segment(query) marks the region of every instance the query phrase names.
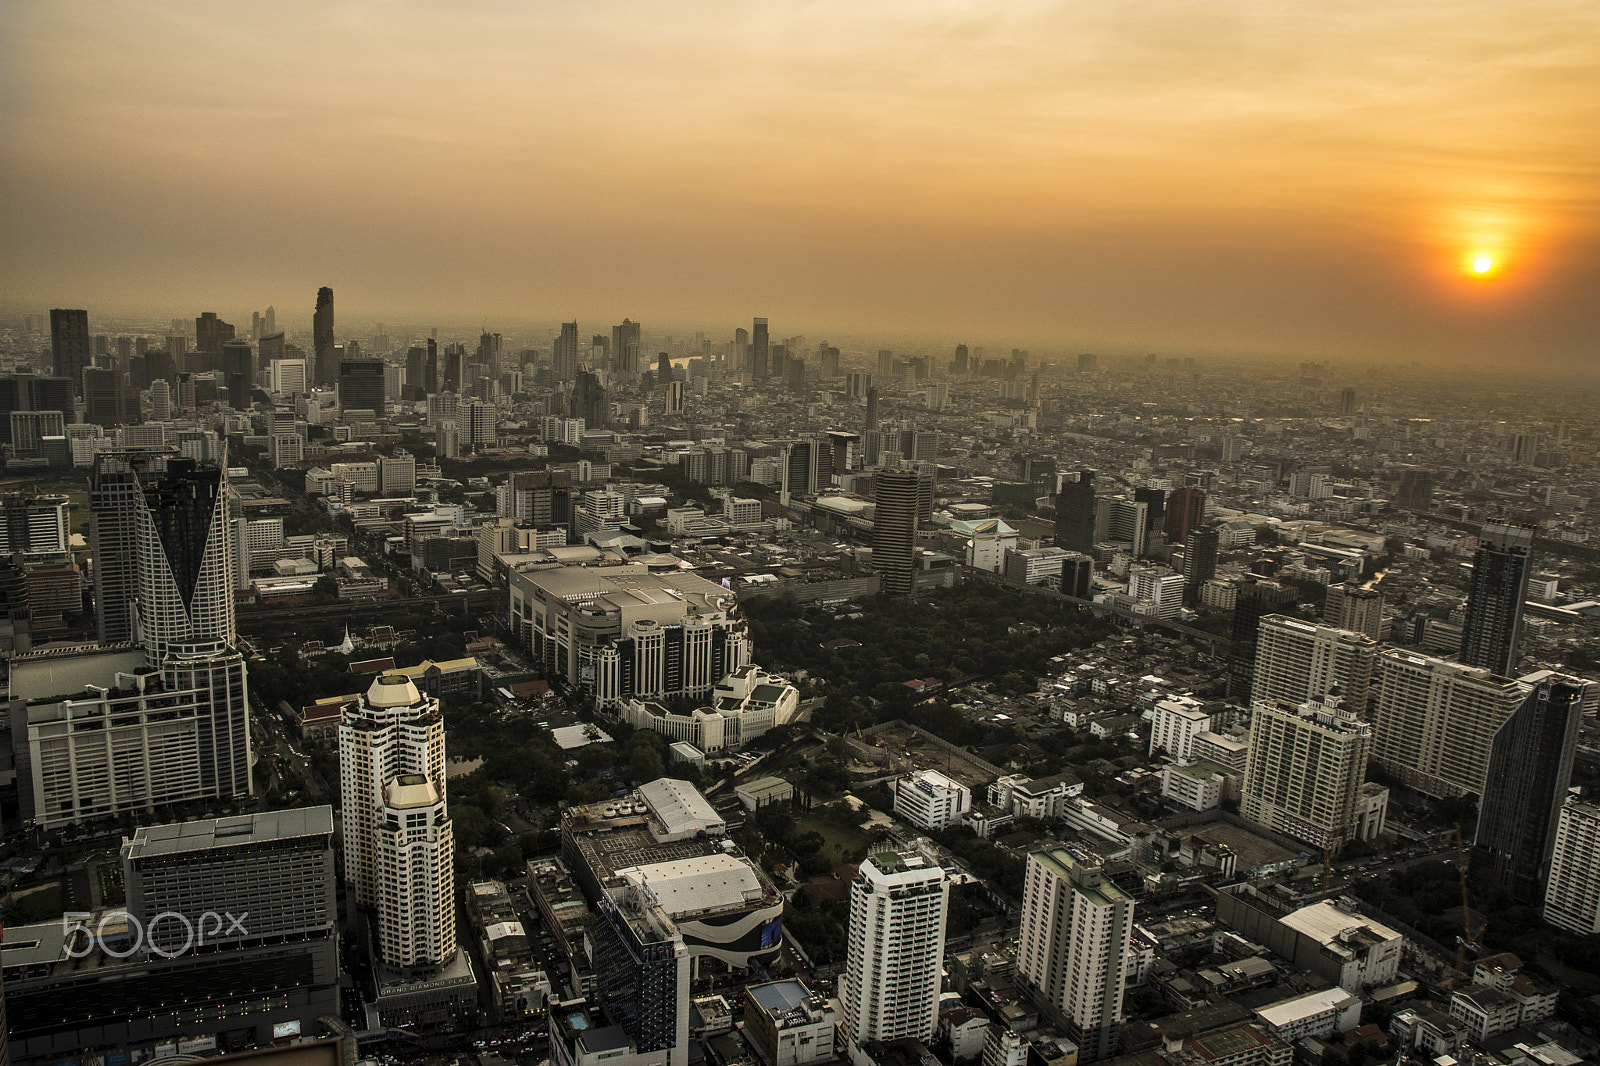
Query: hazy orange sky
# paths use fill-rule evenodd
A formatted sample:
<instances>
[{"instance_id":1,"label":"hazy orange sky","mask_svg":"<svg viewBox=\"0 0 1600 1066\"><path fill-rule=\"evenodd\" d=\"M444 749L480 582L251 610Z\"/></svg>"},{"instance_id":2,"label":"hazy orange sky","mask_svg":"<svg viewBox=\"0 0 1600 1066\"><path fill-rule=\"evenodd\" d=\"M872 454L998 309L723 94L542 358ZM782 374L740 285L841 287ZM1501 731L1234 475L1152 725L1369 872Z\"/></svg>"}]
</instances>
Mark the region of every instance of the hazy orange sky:
<instances>
[{"instance_id":1,"label":"hazy orange sky","mask_svg":"<svg viewBox=\"0 0 1600 1066\"><path fill-rule=\"evenodd\" d=\"M3 298L20 310L64 306L243 317L274 303L281 324L306 329L317 285L333 285L341 317L425 324L433 317L499 324L574 318L597 331L624 317L719 335L764 314L776 335L856 332L1040 349L1234 350L1320 357L1592 362L1600 357L1600 5L1591 0L1146 0L1142 3L933 0L749 0L178 3L10 0L0 8ZM1493 260L1485 277L1470 276L1473 256Z\"/></svg>"}]
</instances>

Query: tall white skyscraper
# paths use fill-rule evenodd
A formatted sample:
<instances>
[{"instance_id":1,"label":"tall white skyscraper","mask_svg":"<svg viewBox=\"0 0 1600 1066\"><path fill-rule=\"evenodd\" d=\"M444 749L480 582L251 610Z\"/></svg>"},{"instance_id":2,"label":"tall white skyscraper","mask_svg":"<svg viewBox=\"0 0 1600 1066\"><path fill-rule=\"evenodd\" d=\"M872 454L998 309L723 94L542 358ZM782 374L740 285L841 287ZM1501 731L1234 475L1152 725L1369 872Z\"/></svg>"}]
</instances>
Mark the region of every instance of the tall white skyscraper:
<instances>
[{"instance_id":1,"label":"tall white skyscraper","mask_svg":"<svg viewBox=\"0 0 1600 1066\"><path fill-rule=\"evenodd\" d=\"M1096 1061L1113 1055L1123 1014L1123 995L1134 916L1134 900L1102 877L1100 869L1061 846L1028 855L1016 972L1079 1046L1082 1061Z\"/></svg>"},{"instance_id":2,"label":"tall white skyscraper","mask_svg":"<svg viewBox=\"0 0 1600 1066\"><path fill-rule=\"evenodd\" d=\"M345 712L339 731L345 879L358 904L375 910L378 945L384 962L391 967L426 970L447 967L457 955L453 874L453 833L446 806L444 726L438 699L421 694L405 674L380 674L359 702Z\"/></svg>"},{"instance_id":3,"label":"tall white skyscraper","mask_svg":"<svg viewBox=\"0 0 1600 1066\"><path fill-rule=\"evenodd\" d=\"M1544 903L1544 919L1551 924L1582 936L1600 933L1600 805L1569 795L1560 811L1550 863Z\"/></svg>"},{"instance_id":4,"label":"tall white skyscraper","mask_svg":"<svg viewBox=\"0 0 1600 1066\"><path fill-rule=\"evenodd\" d=\"M908 1038L931 1040L937 1020L949 887L945 870L915 854L887 851L868 856L852 886L846 971L840 976L841 1024L853 1049L862 1044Z\"/></svg>"},{"instance_id":5,"label":"tall white skyscraper","mask_svg":"<svg viewBox=\"0 0 1600 1066\"><path fill-rule=\"evenodd\" d=\"M1336 689L1350 708L1364 712L1378 650L1378 644L1366 635L1281 615L1270 615L1260 618L1251 691L1253 700L1281 700L1297 705L1308 700L1320 700Z\"/></svg>"},{"instance_id":6,"label":"tall white skyscraper","mask_svg":"<svg viewBox=\"0 0 1600 1066\"><path fill-rule=\"evenodd\" d=\"M1373 761L1403 784L1432 797L1447 797L1481 793L1495 734L1520 705L1528 686L1483 669L1399 649L1385 649L1379 657L1379 680L1374 711Z\"/></svg>"},{"instance_id":7,"label":"tall white skyscraper","mask_svg":"<svg viewBox=\"0 0 1600 1066\"><path fill-rule=\"evenodd\" d=\"M1365 777L1371 746L1371 725L1331 699L1297 705L1282 701L1254 701L1244 781L1241 789L1240 814L1249 821L1317 847L1335 846L1353 838L1360 812L1356 798Z\"/></svg>"}]
</instances>

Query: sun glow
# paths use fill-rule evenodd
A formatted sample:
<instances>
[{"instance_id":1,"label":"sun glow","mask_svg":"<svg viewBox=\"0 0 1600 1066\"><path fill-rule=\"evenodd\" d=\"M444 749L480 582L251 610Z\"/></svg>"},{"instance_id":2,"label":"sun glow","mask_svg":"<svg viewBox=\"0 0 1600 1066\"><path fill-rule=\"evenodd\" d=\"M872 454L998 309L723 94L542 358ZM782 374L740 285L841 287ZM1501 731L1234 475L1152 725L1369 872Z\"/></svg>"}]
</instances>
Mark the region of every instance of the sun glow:
<instances>
[{"instance_id":1,"label":"sun glow","mask_svg":"<svg viewBox=\"0 0 1600 1066\"><path fill-rule=\"evenodd\" d=\"M1480 275L1489 273L1492 269L1494 264L1492 259L1487 256L1478 256L1473 259L1471 266L1473 272Z\"/></svg>"}]
</instances>

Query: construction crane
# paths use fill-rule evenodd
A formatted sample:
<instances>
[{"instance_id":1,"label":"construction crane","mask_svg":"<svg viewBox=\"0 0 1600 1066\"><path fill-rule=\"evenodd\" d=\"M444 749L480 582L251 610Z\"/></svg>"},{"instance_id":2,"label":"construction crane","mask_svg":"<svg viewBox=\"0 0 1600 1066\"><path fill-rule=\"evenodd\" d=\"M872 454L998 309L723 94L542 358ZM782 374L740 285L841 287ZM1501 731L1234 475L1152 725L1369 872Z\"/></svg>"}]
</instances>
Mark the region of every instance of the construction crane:
<instances>
[{"instance_id":1,"label":"construction crane","mask_svg":"<svg viewBox=\"0 0 1600 1066\"><path fill-rule=\"evenodd\" d=\"M1466 955L1469 947L1475 948L1487 925L1487 921L1480 921L1476 929L1473 928L1471 913L1468 904L1468 859L1460 826L1458 822L1455 827L1458 868L1461 890L1463 932L1458 939L1458 946L1452 983L1458 985L1465 979Z\"/></svg>"}]
</instances>

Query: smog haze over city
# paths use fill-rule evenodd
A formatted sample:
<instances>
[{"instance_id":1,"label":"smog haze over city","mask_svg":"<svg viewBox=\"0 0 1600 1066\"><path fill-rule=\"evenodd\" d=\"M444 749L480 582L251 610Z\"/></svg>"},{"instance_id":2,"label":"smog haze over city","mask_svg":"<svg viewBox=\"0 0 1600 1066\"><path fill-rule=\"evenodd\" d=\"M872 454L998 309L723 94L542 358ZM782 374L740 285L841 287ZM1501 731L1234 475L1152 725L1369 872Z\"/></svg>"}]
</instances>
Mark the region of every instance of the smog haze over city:
<instances>
[{"instance_id":1,"label":"smog haze over city","mask_svg":"<svg viewBox=\"0 0 1600 1066\"><path fill-rule=\"evenodd\" d=\"M1032 348L1036 356L1143 351L1590 371L1600 336L1600 8L1587 0L1293 4L1262 0L1145 3L919 0L788 3L349 2L242 5L164 2L55 4L19 0L4 8L3 296L16 312L58 305L162 317L214 306L225 318L270 304L299 320L318 284L338 290L342 320L490 326L634 320L718 336L762 314L787 334Z\"/></svg>"}]
</instances>

